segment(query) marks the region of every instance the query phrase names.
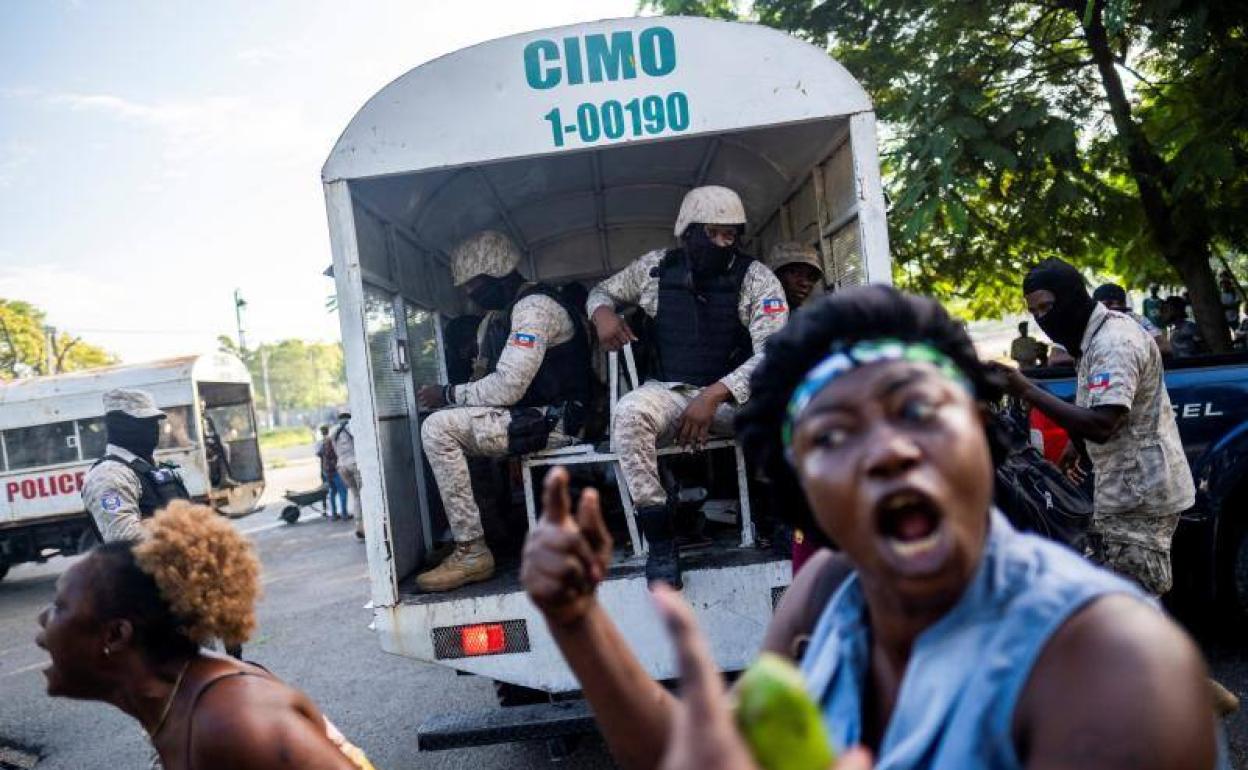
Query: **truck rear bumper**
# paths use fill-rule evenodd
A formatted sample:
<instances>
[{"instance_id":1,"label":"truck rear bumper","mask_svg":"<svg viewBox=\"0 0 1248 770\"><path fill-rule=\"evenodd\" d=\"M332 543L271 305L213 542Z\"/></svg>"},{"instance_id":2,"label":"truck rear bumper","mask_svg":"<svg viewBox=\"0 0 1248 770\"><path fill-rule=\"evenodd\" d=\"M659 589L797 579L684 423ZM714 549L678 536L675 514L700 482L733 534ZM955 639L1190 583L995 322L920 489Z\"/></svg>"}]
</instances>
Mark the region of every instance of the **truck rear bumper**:
<instances>
[{"instance_id":1,"label":"truck rear bumper","mask_svg":"<svg viewBox=\"0 0 1248 770\"><path fill-rule=\"evenodd\" d=\"M384 651L442 665L490 679L553 694L569 693L580 689L539 613L512 574L503 574L490 586L471 586L463 591L437 595L408 594L396 605L374 607L374 620ZM744 670L759 649L778 596L791 580L791 562L755 549L734 548L688 561L683 594L696 613L721 671ZM644 576L644 559L617 564L598 588L598 600L617 625L649 674L658 681L676 677L675 662L667 634L655 612Z\"/></svg>"},{"instance_id":2,"label":"truck rear bumper","mask_svg":"<svg viewBox=\"0 0 1248 770\"><path fill-rule=\"evenodd\" d=\"M596 731L593 715L587 703L583 699L495 709L485 711L440 715L429 718L418 729L418 746L420 751L435 751L519 741L544 740L588 734Z\"/></svg>"}]
</instances>

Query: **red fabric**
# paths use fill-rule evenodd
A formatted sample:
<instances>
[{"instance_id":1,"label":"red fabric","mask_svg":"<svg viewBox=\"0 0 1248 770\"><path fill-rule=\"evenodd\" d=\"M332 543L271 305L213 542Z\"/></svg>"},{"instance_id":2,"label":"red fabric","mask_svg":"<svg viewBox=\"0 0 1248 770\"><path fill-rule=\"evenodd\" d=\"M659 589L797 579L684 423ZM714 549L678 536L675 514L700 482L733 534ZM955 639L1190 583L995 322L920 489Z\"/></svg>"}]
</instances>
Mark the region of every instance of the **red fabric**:
<instances>
[{"instance_id":1,"label":"red fabric","mask_svg":"<svg viewBox=\"0 0 1248 770\"><path fill-rule=\"evenodd\" d=\"M1059 460L1069 441L1069 436L1062 428L1039 409L1031 408L1029 418L1029 425L1033 436L1038 432L1043 442L1042 453L1047 460L1056 464Z\"/></svg>"}]
</instances>

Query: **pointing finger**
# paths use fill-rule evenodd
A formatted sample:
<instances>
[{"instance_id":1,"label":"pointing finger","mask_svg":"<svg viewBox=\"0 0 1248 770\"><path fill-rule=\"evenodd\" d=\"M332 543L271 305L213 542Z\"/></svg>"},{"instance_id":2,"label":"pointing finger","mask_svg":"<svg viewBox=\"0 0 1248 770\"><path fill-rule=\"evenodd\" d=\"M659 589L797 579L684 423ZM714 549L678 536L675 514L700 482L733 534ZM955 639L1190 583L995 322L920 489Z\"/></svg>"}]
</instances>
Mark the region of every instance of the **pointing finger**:
<instances>
[{"instance_id":1,"label":"pointing finger","mask_svg":"<svg viewBox=\"0 0 1248 770\"><path fill-rule=\"evenodd\" d=\"M563 526L570 520L571 510L571 504L568 489L568 472L563 466L555 466L546 475L543 486L543 518L558 526Z\"/></svg>"}]
</instances>

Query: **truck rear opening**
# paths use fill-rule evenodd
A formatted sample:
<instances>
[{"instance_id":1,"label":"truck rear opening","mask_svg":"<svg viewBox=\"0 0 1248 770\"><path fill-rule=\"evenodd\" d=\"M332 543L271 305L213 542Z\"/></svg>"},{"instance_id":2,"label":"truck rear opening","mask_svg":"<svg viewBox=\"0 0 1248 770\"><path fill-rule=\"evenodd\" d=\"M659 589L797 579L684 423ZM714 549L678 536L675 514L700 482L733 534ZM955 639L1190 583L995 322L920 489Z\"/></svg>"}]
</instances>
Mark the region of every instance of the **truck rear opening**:
<instances>
[{"instance_id":1,"label":"truck rear opening","mask_svg":"<svg viewBox=\"0 0 1248 770\"><path fill-rule=\"evenodd\" d=\"M472 484L498 567L493 579L445 594L420 594L413 580L448 537L438 491L422 454L419 386L449 381L447 323L472 309L453 284L447 257L458 242L487 228L505 233L523 252L519 271L529 280L585 290L651 250L673 246L673 220L685 193L700 185L724 185L739 193L747 213L743 250L762 257L777 243L796 240L818 251L825 281L820 290L891 279L872 104L860 85L823 51L772 29L700 19L667 17L618 19L527 33L477 45L437 59L404 74L369 100L349 124L322 168L362 492L375 626L384 649L560 699L579 688L518 581L518 554L527 526L519 457L478 463ZM670 460L669 493L700 485L709 490L701 548L684 552L685 590L723 670L740 670L755 656L778 595L791 579L788 559L755 546L748 510L765 511L759 490L742 502L736 491L754 475L727 450ZM587 454L567 458L584 484L599 486L618 548L616 562L598 595L656 679L675 674L665 636L651 609L639 539L619 489L607 434L586 436ZM615 381L605 356L594 364L603 393ZM481 735L497 735L499 726L479 724ZM696 480L698 463L709 463L710 473Z\"/></svg>"}]
</instances>

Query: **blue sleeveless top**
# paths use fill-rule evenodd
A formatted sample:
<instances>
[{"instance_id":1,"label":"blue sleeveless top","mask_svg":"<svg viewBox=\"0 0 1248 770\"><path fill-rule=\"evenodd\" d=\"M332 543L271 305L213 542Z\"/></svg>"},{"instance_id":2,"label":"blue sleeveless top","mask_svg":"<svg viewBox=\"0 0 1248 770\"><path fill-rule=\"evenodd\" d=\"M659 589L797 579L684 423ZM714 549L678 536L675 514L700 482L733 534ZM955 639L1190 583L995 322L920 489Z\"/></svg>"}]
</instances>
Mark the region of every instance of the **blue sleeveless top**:
<instances>
[{"instance_id":1,"label":"blue sleeveless top","mask_svg":"<svg viewBox=\"0 0 1248 770\"><path fill-rule=\"evenodd\" d=\"M878 752L875 770L910 770L920 768L1021 770L1011 734L1015 706L1033 666L1048 640L1065 620L1091 600L1113 592L1146 598L1134 585L1091 564L1063 546L1013 529L1003 515L993 510L983 558L970 584L952 609L917 638ZM862 742L862 694L868 667L869 642L864 595L855 573L837 591L818 621L801 666L812 696L821 705L828 733L838 752Z\"/></svg>"}]
</instances>

